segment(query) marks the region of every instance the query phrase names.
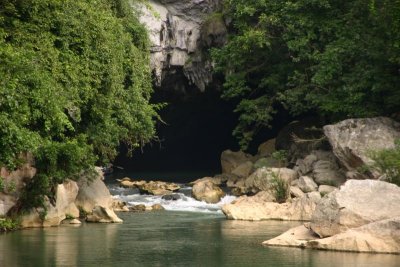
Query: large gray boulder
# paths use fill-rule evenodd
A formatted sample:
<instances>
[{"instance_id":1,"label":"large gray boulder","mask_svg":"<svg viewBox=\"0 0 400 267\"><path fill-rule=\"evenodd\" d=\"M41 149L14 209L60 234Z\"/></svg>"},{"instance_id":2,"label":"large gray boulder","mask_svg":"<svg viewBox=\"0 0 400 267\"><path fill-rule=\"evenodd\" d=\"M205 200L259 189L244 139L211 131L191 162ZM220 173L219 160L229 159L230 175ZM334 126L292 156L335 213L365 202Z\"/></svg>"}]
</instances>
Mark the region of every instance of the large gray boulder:
<instances>
[{"instance_id":1,"label":"large gray boulder","mask_svg":"<svg viewBox=\"0 0 400 267\"><path fill-rule=\"evenodd\" d=\"M311 229L321 237L327 237L344 232L349 229L359 227L366 224L395 217L400 216L400 187L386 182L374 180L348 180L340 189L332 192L323 198L317 206L312 218L311 225Z\"/></svg>"},{"instance_id":2,"label":"large gray boulder","mask_svg":"<svg viewBox=\"0 0 400 267\"><path fill-rule=\"evenodd\" d=\"M333 125L328 125L323 128L326 135L332 147L334 153L344 167L349 171L357 171L357 169L365 164L370 164L374 162L369 155L369 151L393 148L395 145L395 140L400 138L400 124L389 118L383 117L375 117L377 118L353 119L345 120ZM375 172L370 174L371 178L379 178L380 174Z\"/></svg>"}]
</instances>

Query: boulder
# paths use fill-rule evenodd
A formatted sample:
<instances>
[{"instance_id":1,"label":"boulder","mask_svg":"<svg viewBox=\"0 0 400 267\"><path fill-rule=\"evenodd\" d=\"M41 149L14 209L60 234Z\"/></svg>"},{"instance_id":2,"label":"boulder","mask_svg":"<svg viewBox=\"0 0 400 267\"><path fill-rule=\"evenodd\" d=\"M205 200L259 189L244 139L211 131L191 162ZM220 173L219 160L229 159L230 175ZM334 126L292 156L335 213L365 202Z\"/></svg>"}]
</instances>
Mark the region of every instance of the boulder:
<instances>
[{"instance_id":1,"label":"boulder","mask_svg":"<svg viewBox=\"0 0 400 267\"><path fill-rule=\"evenodd\" d=\"M280 165L279 161L271 157L263 157L259 159L254 163L254 169L256 169L264 167L270 168L273 167L279 167Z\"/></svg>"},{"instance_id":2,"label":"boulder","mask_svg":"<svg viewBox=\"0 0 400 267\"><path fill-rule=\"evenodd\" d=\"M323 198L319 203L312 217L311 229L321 237L327 237L344 232L349 229L358 227L373 222L400 216L400 187L386 182L374 180L348 180L340 189L332 192Z\"/></svg>"},{"instance_id":3,"label":"boulder","mask_svg":"<svg viewBox=\"0 0 400 267\"><path fill-rule=\"evenodd\" d=\"M158 204L153 204L151 207L153 211L156 211L165 210L165 209L162 205Z\"/></svg>"},{"instance_id":4,"label":"boulder","mask_svg":"<svg viewBox=\"0 0 400 267\"><path fill-rule=\"evenodd\" d=\"M301 175L306 175L312 172L314 163L318 160L317 156L314 154L309 154L311 155L307 155L304 159L298 159L296 162L296 166L298 170Z\"/></svg>"},{"instance_id":5,"label":"boulder","mask_svg":"<svg viewBox=\"0 0 400 267\"><path fill-rule=\"evenodd\" d=\"M300 198L305 196L305 194L299 187L295 186L290 186L290 194L293 198L294 197Z\"/></svg>"},{"instance_id":6,"label":"boulder","mask_svg":"<svg viewBox=\"0 0 400 267\"><path fill-rule=\"evenodd\" d=\"M393 253L400 254L400 217L396 217L367 224L357 228L349 229L346 231L328 238L312 240L307 243L307 247L317 249L343 251L359 252L382 253Z\"/></svg>"},{"instance_id":7,"label":"boulder","mask_svg":"<svg viewBox=\"0 0 400 267\"><path fill-rule=\"evenodd\" d=\"M142 212L146 211L146 206L143 204L139 204L137 205L136 205L129 207L130 211L138 212Z\"/></svg>"},{"instance_id":8,"label":"boulder","mask_svg":"<svg viewBox=\"0 0 400 267\"><path fill-rule=\"evenodd\" d=\"M87 213L91 213L95 206L100 206L108 208L112 208L113 199L108 189L103 181L104 178L102 172L98 171L97 175L94 179L90 180L83 178L78 181L78 185L79 189L77 197L75 201L76 206L80 208Z\"/></svg>"},{"instance_id":9,"label":"boulder","mask_svg":"<svg viewBox=\"0 0 400 267\"><path fill-rule=\"evenodd\" d=\"M162 196L162 199L169 201L175 201L181 199L181 196L178 194L169 194L171 195L166 195Z\"/></svg>"},{"instance_id":10,"label":"boulder","mask_svg":"<svg viewBox=\"0 0 400 267\"><path fill-rule=\"evenodd\" d=\"M91 213L87 216L86 221L89 222L109 223L121 223L123 222L112 210L107 207L96 205L93 209Z\"/></svg>"},{"instance_id":11,"label":"boulder","mask_svg":"<svg viewBox=\"0 0 400 267\"><path fill-rule=\"evenodd\" d=\"M221 155L221 159L222 173L230 173L241 164L251 160L252 156L241 151L234 152L230 150L224 150Z\"/></svg>"},{"instance_id":12,"label":"boulder","mask_svg":"<svg viewBox=\"0 0 400 267\"><path fill-rule=\"evenodd\" d=\"M174 183L170 183L161 181L151 181L146 183L139 186L138 187L141 193L155 195L163 195L172 194L172 192L177 191L181 188L181 187Z\"/></svg>"},{"instance_id":13,"label":"boulder","mask_svg":"<svg viewBox=\"0 0 400 267\"><path fill-rule=\"evenodd\" d=\"M123 181L119 181L121 182L119 183L121 187L127 188L131 188L135 187L135 183L133 181L127 180L121 180Z\"/></svg>"},{"instance_id":14,"label":"boulder","mask_svg":"<svg viewBox=\"0 0 400 267\"><path fill-rule=\"evenodd\" d=\"M318 190L318 186L314 181L313 179L307 176L301 176L299 179L297 186L305 193L316 191Z\"/></svg>"},{"instance_id":15,"label":"boulder","mask_svg":"<svg viewBox=\"0 0 400 267\"><path fill-rule=\"evenodd\" d=\"M319 191L321 195L324 196L338 189L337 187L326 185L320 185L318 188L318 193Z\"/></svg>"},{"instance_id":16,"label":"boulder","mask_svg":"<svg viewBox=\"0 0 400 267\"><path fill-rule=\"evenodd\" d=\"M46 196L45 200L45 204L46 210L42 208L38 208L32 209L28 212L25 213L20 216L21 220L21 228L40 227L45 227L58 226L65 219L67 215L74 217L79 217L79 211L75 205L74 201L78 193L78 187L76 182L70 180L66 180L63 184L59 184L56 188L55 202L53 205Z\"/></svg>"},{"instance_id":17,"label":"boulder","mask_svg":"<svg viewBox=\"0 0 400 267\"><path fill-rule=\"evenodd\" d=\"M79 211L76 205L75 204L75 200L78 194L79 189L77 183L74 181L70 180L66 180L63 184L59 184L57 187L56 192L56 204L55 208L57 209L58 216L62 217L66 215L73 216L71 217L78 218L79 216Z\"/></svg>"},{"instance_id":18,"label":"boulder","mask_svg":"<svg viewBox=\"0 0 400 267\"><path fill-rule=\"evenodd\" d=\"M286 168L259 168L244 181L244 192L249 193L256 193L260 191L266 191L271 189L271 183L277 176L286 181L289 185L293 180L297 179L297 173L293 170Z\"/></svg>"},{"instance_id":19,"label":"boulder","mask_svg":"<svg viewBox=\"0 0 400 267\"><path fill-rule=\"evenodd\" d=\"M78 225L82 224L80 220L78 219L66 219L62 221L62 224L67 224Z\"/></svg>"},{"instance_id":20,"label":"boulder","mask_svg":"<svg viewBox=\"0 0 400 267\"><path fill-rule=\"evenodd\" d=\"M319 237L308 228L310 227L304 224L290 229L284 233L272 239L263 242L262 244L266 246L276 246L297 247L301 247L303 248L307 246L308 241L318 238Z\"/></svg>"},{"instance_id":21,"label":"boulder","mask_svg":"<svg viewBox=\"0 0 400 267\"><path fill-rule=\"evenodd\" d=\"M112 205L112 210L115 211L121 212L125 212L129 211L129 208L127 207L127 203L122 201L118 199L114 199Z\"/></svg>"},{"instance_id":22,"label":"boulder","mask_svg":"<svg viewBox=\"0 0 400 267\"><path fill-rule=\"evenodd\" d=\"M251 173L253 169L253 163L250 161L246 161L248 162L245 162L236 167L231 173L234 175L238 176L240 178L244 178L248 177Z\"/></svg>"},{"instance_id":23,"label":"boulder","mask_svg":"<svg viewBox=\"0 0 400 267\"><path fill-rule=\"evenodd\" d=\"M262 157L269 156L274 152L275 152L275 146L276 138L268 140L267 141L259 145L258 150L257 156L258 155Z\"/></svg>"},{"instance_id":24,"label":"boulder","mask_svg":"<svg viewBox=\"0 0 400 267\"><path fill-rule=\"evenodd\" d=\"M391 253L400 254L400 217L388 219L367 224L356 228L350 229L342 233L329 237L320 239L312 230L310 230L308 225L302 225L291 229L277 237L264 242L261 244L268 246L284 246L316 249L323 250L345 251L354 252L383 253Z\"/></svg>"},{"instance_id":25,"label":"boulder","mask_svg":"<svg viewBox=\"0 0 400 267\"><path fill-rule=\"evenodd\" d=\"M312 213L314 212L316 205L313 198L311 198L307 195L301 198L297 198L290 202L280 204L275 202L271 202L275 197L268 191L258 193L254 196L243 196L234 201L230 204L227 204L222 207L222 211L228 219L257 221L260 220L269 220L273 219L278 220L290 220L307 221L311 219ZM265 194L260 196L261 193Z\"/></svg>"},{"instance_id":26,"label":"boulder","mask_svg":"<svg viewBox=\"0 0 400 267\"><path fill-rule=\"evenodd\" d=\"M328 139L332 147L334 153L344 167L349 171L356 171L360 167L373 163L373 161L369 155L369 151L394 148L395 144L395 140L400 138L400 123L385 117L377 117L375 118L353 119L345 120L333 125L324 126L324 132ZM379 178L380 174L376 172L368 174L373 178Z\"/></svg>"},{"instance_id":27,"label":"boulder","mask_svg":"<svg viewBox=\"0 0 400 267\"><path fill-rule=\"evenodd\" d=\"M316 162L315 162L313 166L313 170L312 175L314 179L315 182L319 185L323 184L326 185L339 186L345 182L346 180L345 176L338 167L335 162L330 161L326 160L320 160Z\"/></svg>"},{"instance_id":28,"label":"boulder","mask_svg":"<svg viewBox=\"0 0 400 267\"><path fill-rule=\"evenodd\" d=\"M192 194L195 199L200 201L204 201L208 203L218 203L220 200L225 194L222 190L222 189L217 186L213 183L208 181L205 181L197 183L192 187Z\"/></svg>"}]
</instances>

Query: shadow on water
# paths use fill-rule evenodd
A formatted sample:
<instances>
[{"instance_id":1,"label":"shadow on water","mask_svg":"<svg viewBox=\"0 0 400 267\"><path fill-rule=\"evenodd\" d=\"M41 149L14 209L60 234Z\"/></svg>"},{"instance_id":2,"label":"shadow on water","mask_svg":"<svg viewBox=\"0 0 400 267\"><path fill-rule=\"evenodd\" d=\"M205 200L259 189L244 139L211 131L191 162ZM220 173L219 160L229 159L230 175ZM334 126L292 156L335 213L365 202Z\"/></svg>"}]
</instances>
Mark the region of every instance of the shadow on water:
<instances>
[{"instance_id":1,"label":"shadow on water","mask_svg":"<svg viewBox=\"0 0 400 267\"><path fill-rule=\"evenodd\" d=\"M235 221L227 221L221 215L180 212L163 212L151 213L127 213L119 214L124 220L124 224L84 224L78 227L64 226L55 228L26 230L0 235L0 266L266 266L279 267L294 266L337 267L348 266L361 267L378 266L393 267L398 266L400 256L394 255L364 254L317 251L292 248L270 247L264 247L260 245L262 241L273 237L294 226L300 222L265 221L259 222Z\"/></svg>"}]
</instances>

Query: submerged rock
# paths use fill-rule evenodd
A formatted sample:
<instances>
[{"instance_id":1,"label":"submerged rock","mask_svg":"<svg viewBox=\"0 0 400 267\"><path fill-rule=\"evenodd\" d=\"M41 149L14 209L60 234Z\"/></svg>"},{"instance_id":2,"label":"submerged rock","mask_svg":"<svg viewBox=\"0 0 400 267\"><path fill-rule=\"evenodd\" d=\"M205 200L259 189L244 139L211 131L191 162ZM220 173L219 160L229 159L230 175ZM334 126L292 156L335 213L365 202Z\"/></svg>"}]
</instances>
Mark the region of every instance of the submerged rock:
<instances>
[{"instance_id":1,"label":"submerged rock","mask_svg":"<svg viewBox=\"0 0 400 267\"><path fill-rule=\"evenodd\" d=\"M162 199L169 201L175 201L181 199L181 196L178 194L169 194L171 195L166 195L162 196Z\"/></svg>"}]
</instances>

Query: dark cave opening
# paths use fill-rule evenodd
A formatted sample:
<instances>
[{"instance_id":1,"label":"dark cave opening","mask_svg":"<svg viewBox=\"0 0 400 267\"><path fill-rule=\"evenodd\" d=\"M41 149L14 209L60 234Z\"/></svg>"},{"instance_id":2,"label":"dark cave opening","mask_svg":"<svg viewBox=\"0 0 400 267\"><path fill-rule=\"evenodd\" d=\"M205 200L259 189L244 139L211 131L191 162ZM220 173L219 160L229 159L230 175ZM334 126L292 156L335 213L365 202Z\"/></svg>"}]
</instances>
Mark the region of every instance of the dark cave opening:
<instances>
[{"instance_id":1,"label":"dark cave opening","mask_svg":"<svg viewBox=\"0 0 400 267\"><path fill-rule=\"evenodd\" d=\"M157 88L152 97L152 103L158 103L163 102L169 104L160 111L160 116L165 123L158 121L156 128L159 141L154 141L135 151L131 157L126 156L127 149L122 145L120 153L114 164L124 169L118 177L127 176L134 179L159 180L181 182L188 182L201 177L214 175L221 172L220 159L221 152L227 149L239 150L238 141L231 134L238 121L238 114L234 112L237 102L221 99L219 90L215 88L208 88L204 93L190 89L187 85L175 83L175 89L167 88ZM281 109L271 129L265 129L259 132L252 143L248 152L255 154L260 143L276 136L278 130L284 126L289 120L288 114ZM173 80L168 82L173 85Z\"/></svg>"}]
</instances>

